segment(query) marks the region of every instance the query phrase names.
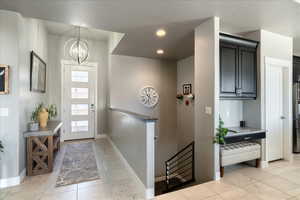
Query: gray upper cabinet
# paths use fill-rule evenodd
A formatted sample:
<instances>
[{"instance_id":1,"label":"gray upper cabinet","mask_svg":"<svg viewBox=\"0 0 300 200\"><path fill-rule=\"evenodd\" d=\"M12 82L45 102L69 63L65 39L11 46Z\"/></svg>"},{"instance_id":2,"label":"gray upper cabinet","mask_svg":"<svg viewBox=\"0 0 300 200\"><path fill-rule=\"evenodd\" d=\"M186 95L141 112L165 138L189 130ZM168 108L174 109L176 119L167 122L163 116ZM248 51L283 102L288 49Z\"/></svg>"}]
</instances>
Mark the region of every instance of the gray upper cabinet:
<instances>
[{"instance_id":1,"label":"gray upper cabinet","mask_svg":"<svg viewBox=\"0 0 300 200\"><path fill-rule=\"evenodd\" d=\"M257 48L258 42L255 41L242 39L237 37L221 33L220 36L220 97L226 99L224 98L235 99L255 99L257 95L257 52Z\"/></svg>"},{"instance_id":2,"label":"gray upper cabinet","mask_svg":"<svg viewBox=\"0 0 300 200\"><path fill-rule=\"evenodd\" d=\"M225 96L229 97L233 97L236 96L236 90L238 82L237 83L238 69L238 47L233 45L224 43L224 44L220 45L220 66L222 66L220 69L220 75L221 73L220 80L220 93Z\"/></svg>"}]
</instances>

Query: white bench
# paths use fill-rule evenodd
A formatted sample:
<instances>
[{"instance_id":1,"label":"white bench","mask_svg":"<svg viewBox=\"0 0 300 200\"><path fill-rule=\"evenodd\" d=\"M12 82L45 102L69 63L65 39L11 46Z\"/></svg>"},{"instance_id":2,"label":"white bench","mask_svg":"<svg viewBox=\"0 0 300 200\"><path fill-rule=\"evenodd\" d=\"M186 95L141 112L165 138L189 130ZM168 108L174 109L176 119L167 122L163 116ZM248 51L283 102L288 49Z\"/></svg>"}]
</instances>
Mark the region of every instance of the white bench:
<instances>
[{"instance_id":1,"label":"white bench","mask_svg":"<svg viewBox=\"0 0 300 200\"><path fill-rule=\"evenodd\" d=\"M259 165L259 160L261 157L261 145L257 143L253 142L240 142L236 143L223 145L221 145L220 158L220 162L221 168L220 166L221 177L225 176L224 175L224 167L227 166L235 164L252 160L256 160L256 167L260 166Z\"/></svg>"}]
</instances>

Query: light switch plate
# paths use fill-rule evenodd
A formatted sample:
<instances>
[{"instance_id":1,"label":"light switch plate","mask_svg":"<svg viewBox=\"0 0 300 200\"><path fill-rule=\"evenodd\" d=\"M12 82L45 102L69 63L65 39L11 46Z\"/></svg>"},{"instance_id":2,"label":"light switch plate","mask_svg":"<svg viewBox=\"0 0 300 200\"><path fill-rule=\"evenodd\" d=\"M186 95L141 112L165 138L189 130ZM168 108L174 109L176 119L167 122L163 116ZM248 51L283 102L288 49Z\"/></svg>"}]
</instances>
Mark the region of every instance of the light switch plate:
<instances>
[{"instance_id":1,"label":"light switch plate","mask_svg":"<svg viewBox=\"0 0 300 200\"><path fill-rule=\"evenodd\" d=\"M212 108L208 106L206 106L205 109L205 113L211 115L212 113Z\"/></svg>"},{"instance_id":2,"label":"light switch plate","mask_svg":"<svg viewBox=\"0 0 300 200\"><path fill-rule=\"evenodd\" d=\"M8 108L0 108L0 117L7 117L8 115Z\"/></svg>"}]
</instances>

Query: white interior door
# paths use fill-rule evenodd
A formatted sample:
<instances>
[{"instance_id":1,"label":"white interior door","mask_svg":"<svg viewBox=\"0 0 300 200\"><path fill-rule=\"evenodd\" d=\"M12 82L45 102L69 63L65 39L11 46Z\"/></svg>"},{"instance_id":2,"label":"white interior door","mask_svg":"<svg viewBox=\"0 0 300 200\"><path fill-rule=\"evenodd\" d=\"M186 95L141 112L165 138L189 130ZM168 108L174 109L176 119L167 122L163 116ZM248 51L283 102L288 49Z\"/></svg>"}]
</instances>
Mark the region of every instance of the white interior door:
<instances>
[{"instance_id":1,"label":"white interior door","mask_svg":"<svg viewBox=\"0 0 300 200\"><path fill-rule=\"evenodd\" d=\"M283 67L270 65L267 68L267 77L266 75L267 81L266 90L267 98L266 96L267 115L266 128L267 126L268 154L268 160L271 161L281 159L284 157L283 151L284 152L284 131L283 100L283 87L284 89L283 80Z\"/></svg>"},{"instance_id":2,"label":"white interior door","mask_svg":"<svg viewBox=\"0 0 300 200\"><path fill-rule=\"evenodd\" d=\"M95 109L96 87L96 74L95 67L82 66L72 65L64 65L64 80L63 87L64 85L63 96L63 108L64 134L63 136L64 140L82 139L91 138L95 137Z\"/></svg>"}]
</instances>

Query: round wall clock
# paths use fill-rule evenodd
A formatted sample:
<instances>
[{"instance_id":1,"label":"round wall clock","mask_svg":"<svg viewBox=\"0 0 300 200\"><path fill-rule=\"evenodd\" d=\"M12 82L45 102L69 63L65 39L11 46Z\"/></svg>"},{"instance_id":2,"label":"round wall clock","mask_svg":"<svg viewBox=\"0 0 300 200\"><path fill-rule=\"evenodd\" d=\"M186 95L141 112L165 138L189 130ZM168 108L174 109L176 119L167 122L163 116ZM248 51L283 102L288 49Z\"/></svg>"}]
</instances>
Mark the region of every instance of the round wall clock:
<instances>
[{"instance_id":1,"label":"round wall clock","mask_svg":"<svg viewBox=\"0 0 300 200\"><path fill-rule=\"evenodd\" d=\"M139 95L141 103L145 106L150 108L156 106L158 102L159 98L159 96L155 89L154 88L150 86L145 86L147 87L143 87L140 91L140 93Z\"/></svg>"}]
</instances>

